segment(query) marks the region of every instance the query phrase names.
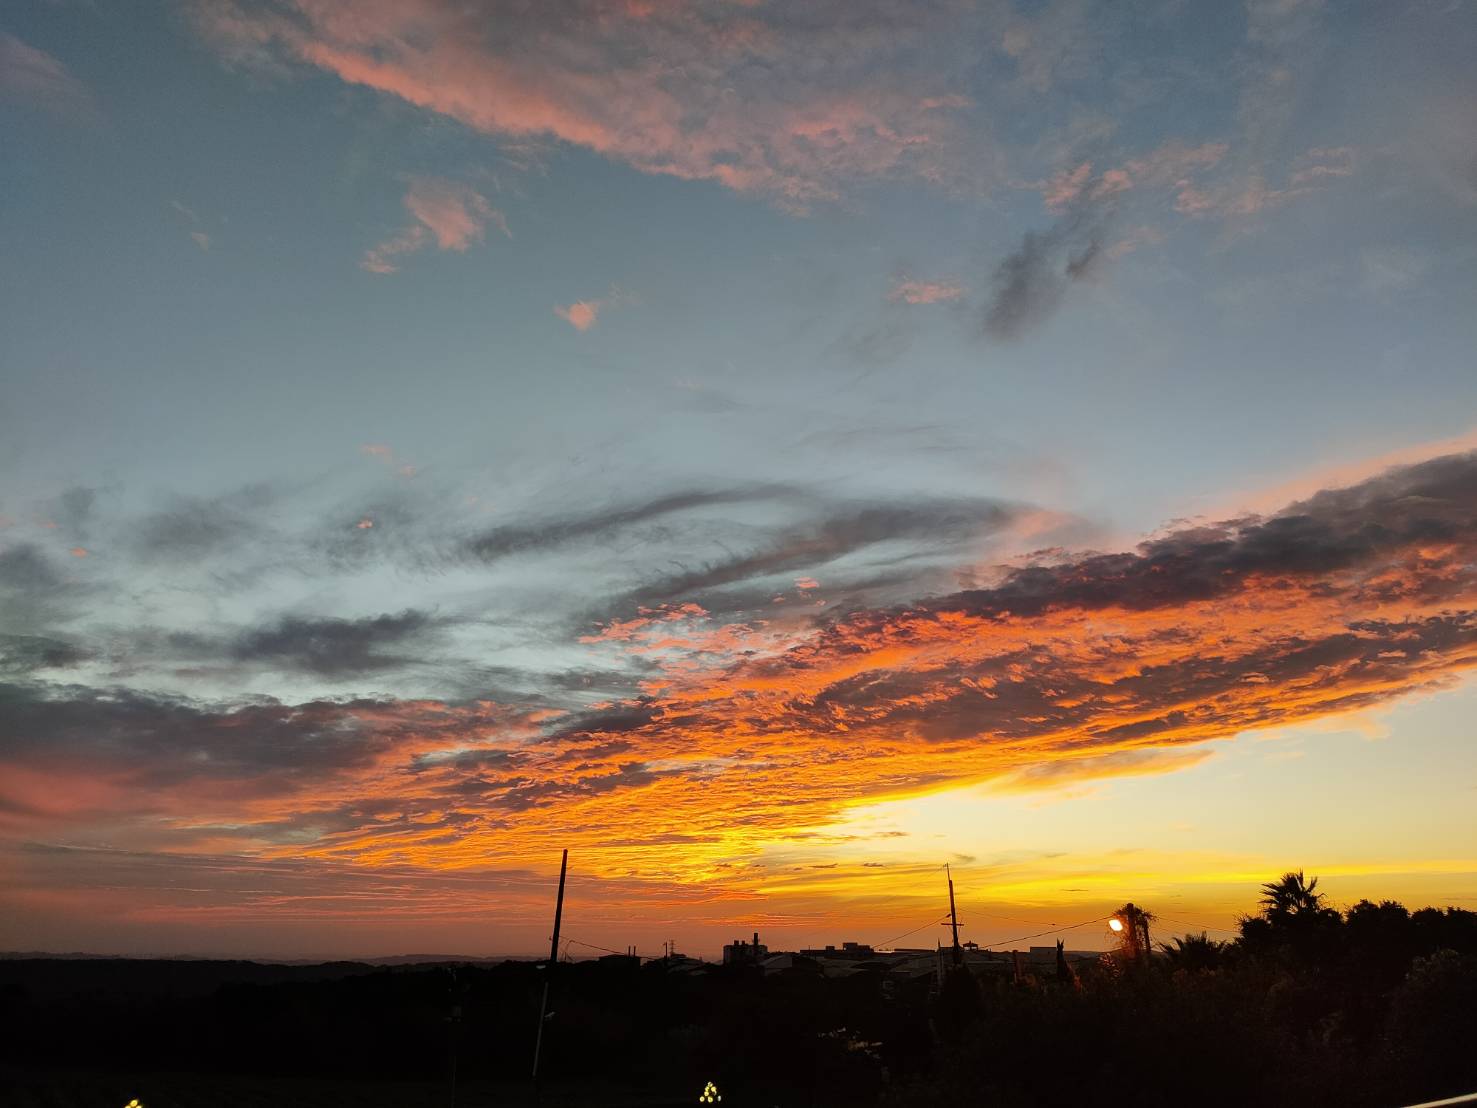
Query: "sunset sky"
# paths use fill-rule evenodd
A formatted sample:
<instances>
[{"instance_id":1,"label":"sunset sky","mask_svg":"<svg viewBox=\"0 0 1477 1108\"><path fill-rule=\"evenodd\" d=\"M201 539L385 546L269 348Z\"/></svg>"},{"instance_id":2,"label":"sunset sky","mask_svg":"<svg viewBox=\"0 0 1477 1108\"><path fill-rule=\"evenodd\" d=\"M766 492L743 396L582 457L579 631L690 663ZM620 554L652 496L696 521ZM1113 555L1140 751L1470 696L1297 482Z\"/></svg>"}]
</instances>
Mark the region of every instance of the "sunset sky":
<instances>
[{"instance_id":1,"label":"sunset sky","mask_svg":"<svg viewBox=\"0 0 1477 1108\"><path fill-rule=\"evenodd\" d=\"M1232 927L1266 879L1302 867L1341 906L1365 896L1477 908L1477 67L1474 0L542 0L55 0L0 9L0 949L293 956L531 952L546 944L560 849L571 850L565 933L590 946L706 954L755 929L775 948L848 940L933 945L952 865L967 937L986 945L1098 918L1128 898L1160 915L1160 933ZM1070 947L1104 946L1101 924L1062 932Z\"/></svg>"}]
</instances>

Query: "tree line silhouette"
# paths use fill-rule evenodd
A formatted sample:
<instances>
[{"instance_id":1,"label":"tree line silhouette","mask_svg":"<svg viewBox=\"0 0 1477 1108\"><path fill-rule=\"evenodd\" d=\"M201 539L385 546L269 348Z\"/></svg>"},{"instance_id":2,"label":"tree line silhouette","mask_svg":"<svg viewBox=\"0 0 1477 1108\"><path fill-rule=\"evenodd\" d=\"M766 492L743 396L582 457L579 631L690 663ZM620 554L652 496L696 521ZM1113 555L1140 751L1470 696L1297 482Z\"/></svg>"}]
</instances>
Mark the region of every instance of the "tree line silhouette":
<instances>
[{"instance_id":1,"label":"tree line silhouette","mask_svg":"<svg viewBox=\"0 0 1477 1108\"><path fill-rule=\"evenodd\" d=\"M1072 980L951 981L939 998L945 1006L930 1072L881 1098L899 1108L955 1102L1013 1106L1081 1104L1086 1095L1103 1104L1393 1106L1477 1090L1477 913L1455 908L1408 910L1398 902L1362 900L1342 913L1331 906L1300 870L1263 885L1259 912L1239 919L1237 937L1219 942L1203 932L1177 935L1148 955L1137 949L1139 929L1127 926L1118 950Z\"/></svg>"},{"instance_id":2,"label":"tree line silhouette","mask_svg":"<svg viewBox=\"0 0 1477 1108\"><path fill-rule=\"evenodd\" d=\"M767 976L754 966L715 966L698 975L617 958L556 966L544 1059L544 1104L688 1103L711 1081L726 1104L909 1107L946 1104L1037 1105L1398 1105L1477 1089L1477 912L1364 901L1340 912L1298 871L1263 886L1261 904L1226 942L1191 932L1144 948L1150 915L1123 931L1123 945L1096 962L1025 973L976 974L967 969L902 981L866 971L831 977L816 960ZM515 1087L528 1073L544 967L528 962L380 967L353 963L287 966L215 962L0 960L0 1076L36 1090L66 1074L118 1075L146 1083L154 1073L210 1075L198 1103L233 1104L227 1091L249 1078L273 1078L275 1106L337 1102L323 1081L375 1082L382 1100L365 1093L355 1104L446 1104L454 1071L460 1106L521 1103ZM122 1104L80 1096L41 1103Z\"/></svg>"}]
</instances>

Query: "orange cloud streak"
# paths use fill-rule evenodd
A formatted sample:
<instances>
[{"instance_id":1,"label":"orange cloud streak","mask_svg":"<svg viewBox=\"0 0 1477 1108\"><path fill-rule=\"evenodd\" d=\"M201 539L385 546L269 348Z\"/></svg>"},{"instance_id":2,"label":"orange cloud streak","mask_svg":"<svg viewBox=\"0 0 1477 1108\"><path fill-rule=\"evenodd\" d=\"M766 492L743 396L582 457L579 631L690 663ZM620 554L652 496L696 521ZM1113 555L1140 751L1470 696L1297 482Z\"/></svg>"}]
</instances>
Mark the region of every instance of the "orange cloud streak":
<instances>
[{"instance_id":1,"label":"orange cloud streak","mask_svg":"<svg viewBox=\"0 0 1477 1108\"><path fill-rule=\"evenodd\" d=\"M607 881L654 881L706 888L721 877L726 896L753 895L766 882L765 851L834 826L861 803L983 781L1008 789L1130 772L1168 772L1197 761L1205 743L1244 731L1339 715L1453 683L1477 664L1477 453L1435 460L1312 497L1276 514L1172 531L1125 553L1060 557L1007 571L997 584L907 605L773 625L718 624L693 603L642 612L583 639L589 650L639 653L653 668L640 698L574 713L480 702L458 705L431 701L250 707L184 718L166 764L132 755L108 769L109 788L127 791L130 813L150 812L150 843L217 852L228 842L261 858L456 872L508 869L567 845L580 851L585 871ZM20 819L36 828L57 817L34 806ZM51 746L35 753L31 773L45 773ZM95 711L121 711L104 699Z\"/></svg>"}]
</instances>

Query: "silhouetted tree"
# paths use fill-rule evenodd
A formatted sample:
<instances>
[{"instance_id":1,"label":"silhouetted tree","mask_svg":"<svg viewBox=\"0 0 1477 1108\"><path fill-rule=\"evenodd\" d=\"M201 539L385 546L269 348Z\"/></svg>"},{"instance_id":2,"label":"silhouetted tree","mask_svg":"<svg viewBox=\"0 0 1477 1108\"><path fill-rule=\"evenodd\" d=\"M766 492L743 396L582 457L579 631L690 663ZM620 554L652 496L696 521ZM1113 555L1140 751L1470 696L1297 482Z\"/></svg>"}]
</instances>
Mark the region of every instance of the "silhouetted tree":
<instances>
[{"instance_id":1,"label":"silhouetted tree","mask_svg":"<svg viewBox=\"0 0 1477 1108\"><path fill-rule=\"evenodd\" d=\"M1066 958L1064 940L1057 939L1056 946L1055 976L1058 983L1072 986L1074 988L1080 988L1081 984L1077 974Z\"/></svg>"},{"instance_id":2,"label":"silhouetted tree","mask_svg":"<svg viewBox=\"0 0 1477 1108\"><path fill-rule=\"evenodd\" d=\"M1473 1051L1474 1014L1477 1010L1477 956L1459 954L1450 950L1443 950L1416 960L1392 1000L1387 1039L1390 1060L1402 1079L1399 1092L1413 1099L1433 1099L1467 1092L1477 1086L1477 1051Z\"/></svg>"},{"instance_id":3,"label":"silhouetted tree","mask_svg":"<svg viewBox=\"0 0 1477 1108\"><path fill-rule=\"evenodd\" d=\"M1146 960L1151 951L1149 927L1154 918L1151 913L1130 902L1125 904L1114 913L1114 918L1122 927L1117 931L1120 953L1126 961L1134 963Z\"/></svg>"},{"instance_id":4,"label":"silhouetted tree","mask_svg":"<svg viewBox=\"0 0 1477 1108\"><path fill-rule=\"evenodd\" d=\"M1260 915L1242 917L1238 922L1241 938L1241 953L1274 961L1295 962L1308 969L1328 967L1337 959L1343 920L1338 911L1325 905L1323 895L1317 892L1318 878L1306 879L1299 869L1285 873L1280 879L1262 885L1261 911Z\"/></svg>"},{"instance_id":5,"label":"silhouetted tree","mask_svg":"<svg viewBox=\"0 0 1477 1108\"><path fill-rule=\"evenodd\" d=\"M1173 938L1170 944L1161 944L1160 948L1166 955L1171 969L1192 972L1212 971L1221 967L1228 944L1210 939L1204 931L1197 935L1186 935Z\"/></svg>"},{"instance_id":6,"label":"silhouetted tree","mask_svg":"<svg viewBox=\"0 0 1477 1108\"><path fill-rule=\"evenodd\" d=\"M1323 896L1316 892L1318 877L1306 881L1302 870L1288 872L1276 881L1263 884L1261 903L1264 915L1269 919L1275 921L1285 917L1320 911L1323 907Z\"/></svg>"}]
</instances>

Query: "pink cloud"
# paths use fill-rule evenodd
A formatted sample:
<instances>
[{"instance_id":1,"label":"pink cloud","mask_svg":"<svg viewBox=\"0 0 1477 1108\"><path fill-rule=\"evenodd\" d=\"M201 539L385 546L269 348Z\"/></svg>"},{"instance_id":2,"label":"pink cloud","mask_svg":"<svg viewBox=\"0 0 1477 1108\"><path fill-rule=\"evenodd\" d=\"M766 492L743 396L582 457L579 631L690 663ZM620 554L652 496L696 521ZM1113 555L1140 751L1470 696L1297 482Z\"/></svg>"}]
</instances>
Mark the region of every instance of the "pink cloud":
<instances>
[{"instance_id":1,"label":"pink cloud","mask_svg":"<svg viewBox=\"0 0 1477 1108\"><path fill-rule=\"evenodd\" d=\"M1061 171L1044 184L1042 188L1044 202L1048 210L1057 211L1062 210L1069 206L1081 196L1091 176L1092 162L1083 162L1074 169Z\"/></svg>"},{"instance_id":2,"label":"pink cloud","mask_svg":"<svg viewBox=\"0 0 1477 1108\"><path fill-rule=\"evenodd\" d=\"M1355 172L1354 149L1349 147L1314 147L1299 157L1289 171L1284 185L1280 187L1270 185L1261 171L1257 170L1208 188L1200 188L1187 181L1178 182L1177 211L1188 216L1214 215L1226 218L1254 216L1278 207L1290 200L1317 192L1340 178L1351 176Z\"/></svg>"},{"instance_id":3,"label":"pink cloud","mask_svg":"<svg viewBox=\"0 0 1477 1108\"><path fill-rule=\"evenodd\" d=\"M492 222L507 236L508 230L502 214L491 208L485 198L467 186L436 179L420 178L413 182L404 202L411 214L430 231L441 250L465 251L471 243L483 241L486 223Z\"/></svg>"},{"instance_id":4,"label":"pink cloud","mask_svg":"<svg viewBox=\"0 0 1477 1108\"><path fill-rule=\"evenodd\" d=\"M1209 189L1202 189L1185 182L1176 199L1175 210L1181 214L1194 216L1214 215L1226 218L1256 215L1280 205L1301 190L1278 189L1270 187L1258 173Z\"/></svg>"},{"instance_id":5,"label":"pink cloud","mask_svg":"<svg viewBox=\"0 0 1477 1108\"><path fill-rule=\"evenodd\" d=\"M837 197L846 178L907 173L935 181L976 174L980 159L957 122L956 113L969 105L935 51L927 68L913 60L921 38L948 38L961 17L950 4L931 5L903 22L843 6L799 36L764 4L699 5L667 0L517 6L479 0L453 5L434 0L348 5L318 0L288 0L268 7L237 0L200 0L194 15L207 36L231 58L259 64L303 63L494 135L516 138L550 137L592 150L650 173L717 182L736 190L762 192L790 209Z\"/></svg>"},{"instance_id":6,"label":"pink cloud","mask_svg":"<svg viewBox=\"0 0 1477 1108\"><path fill-rule=\"evenodd\" d=\"M398 458L395 452L390 446L382 444L364 444L360 446L361 453L376 459L393 468L398 476L405 478L413 478L417 473L417 467Z\"/></svg>"},{"instance_id":7,"label":"pink cloud","mask_svg":"<svg viewBox=\"0 0 1477 1108\"><path fill-rule=\"evenodd\" d=\"M553 310L556 315L565 320L581 332L591 329L597 322L602 312L618 306L635 302L637 298L632 294L623 290L617 286L612 286L605 296L599 298L581 299L567 305L556 305Z\"/></svg>"},{"instance_id":8,"label":"pink cloud","mask_svg":"<svg viewBox=\"0 0 1477 1108\"><path fill-rule=\"evenodd\" d=\"M956 301L964 295L965 289L960 285L950 280L924 281L905 279L898 282L889 292L887 297L889 301L911 304L927 304Z\"/></svg>"},{"instance_id":9,"label":"pink cloud","mask_svg":"<svg viewBox=\"0 0 1477 1108\"><path fill-rule=\"evenodd\" d=\"M1130 160L1122 169L1134 185L1161 187L1170 184L1191 173L1214 168L1225 156L1230 148L1224 143L1208 143L1193 147L1177 142L1169 142L1142 158Z\"/></svg>"},{"instance_id":10,"label":"pink cloud","mask_svg":"<svg viewBox=\"0 0 1477 1108\"><path fill-rule=\"evenodd\" d=\"M1106 253L1107 259L1115 261L1143 247L1157 245L1164 242L1165 234L1154 226L1142 225L1133 228L1108 247Z\"/></svg>"},{"instance_id":11,"label":"pink cloud","mask_svg":"<svg viewBox=\"0 0 1477 1108\"><path fill-rule=\"evenodd\" d=\"M56 58L5 32L0 32L0 98L31 103L47 109L58 114L80 119L96 117L97 109L91 91Z\"/></svg>"},{"instance_id":12,"label":"pink cloud","mask_svg":"<svg viewBox=\"0 0 1477 1108\"><path fill-rule=\"evenodd\" d=\"M486 226L491 223L511 238L503 214L492 208L485 198L467 185L434 178L413 178L403 203L415 222L366 252L360 266L370 272L388 274L398 270L397 257L424 249L433 242L439 249L463 252L472 244L484 240Z\"/></svg>"},{"instance_id":13,"label":"pink cloud","mask_svg":"<svg viewBox=\"0 0 1477 1108\"><path fill-rule=\"evenodd\" d=\"M1301 167L1292 172L1289 182L1293 188L1327 183L1331 180L1354 175L1355 150L1350 147L1312 148L1300 160Z\"/></svg>"},{"instance_id":14,"label":"pink cloud","mask_svg":"<svg viewBox=\"0 0 1477 1108\"><path fill-rule=\"evenodd\" d=\"M406 228L396 235L367 251L361 260L360 267L371 273L386 275L397 272L398 266L395 259L400 255L416 252L426 245L427 233L423 226L415 225Z\"/></svg>"},{"instance_id":15,"label":"pink cloud","mask_svg":"<svg viewBox=\"0 0 1477 1108\"><path fill-rule=\"evenodd\" d=\"M1223 143L1208 143L1193 147L1177 141L1166 143L1143 157L1129 160L1120 166L1108 169L1094 177L1092 162L1084 162L1069 170L1064 170L1037 186L1049 211L1062 212L1080 200L1100 201L1135 188L1161 188L1185 184L1192 174L1212 168L1223 159L1229 148Z\"/></svg>"}]
</instances>

